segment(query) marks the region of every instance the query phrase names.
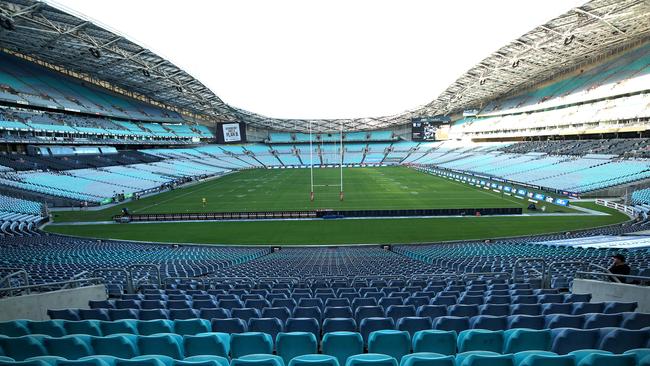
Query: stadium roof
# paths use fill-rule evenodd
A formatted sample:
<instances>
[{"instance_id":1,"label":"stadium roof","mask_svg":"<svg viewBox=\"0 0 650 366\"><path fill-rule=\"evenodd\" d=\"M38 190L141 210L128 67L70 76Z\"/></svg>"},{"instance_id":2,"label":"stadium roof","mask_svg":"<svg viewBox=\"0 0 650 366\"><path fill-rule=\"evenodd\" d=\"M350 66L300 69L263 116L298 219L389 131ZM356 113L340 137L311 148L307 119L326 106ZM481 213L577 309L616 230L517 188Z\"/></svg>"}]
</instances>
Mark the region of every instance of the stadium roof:
<instances>
[{"instance_id":1,"label":"stadium roof","mask_svg":"<svg viewBox=\"0 0 650 366\"><path fill-rule=\"evenodd\" d=\"M168 106L207 117L211 120L242 121L256 127L290 131L308 131L310 124L314 131L337 131L342 124L344 130L370 130L405 124L413 117L449 114L471 108L479 108L486 102L528 87L583 64L595 62L600 58L650 38L650 0L593 0L535 28L496 51L461 76L431 103L397 115L367 118L316 120L270 118L227 105L207 87L186 72L164 58L139 45L120 34L68 10L63 10L48 3L32 0L1 0L0 5L0 39L2 48L31 57L115 86Z\"/></svg>"}]
</instances>

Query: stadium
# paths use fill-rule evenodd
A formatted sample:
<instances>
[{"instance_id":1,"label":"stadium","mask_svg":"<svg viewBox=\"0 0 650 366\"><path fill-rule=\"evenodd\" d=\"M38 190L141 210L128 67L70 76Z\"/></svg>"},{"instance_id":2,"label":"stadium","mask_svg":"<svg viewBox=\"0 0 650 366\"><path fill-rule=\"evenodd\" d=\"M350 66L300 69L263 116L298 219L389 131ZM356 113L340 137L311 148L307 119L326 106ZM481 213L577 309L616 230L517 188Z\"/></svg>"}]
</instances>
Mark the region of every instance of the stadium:
<instances>
[{"instance_id":1,"label":"stadium","mask_svg":"<svg viewBox=\"0 0 650 366\"><path fill-rule=\"evenodd\" d=\"M189 71L132 39L92 19L50 1L0 0L0 365L85 366L635 366L650 365L650 3L646 0L592 0L536 25L485 56L428 103L393 115L346 118L275 118L228 103Z\"/></svg>"}]
</instances>

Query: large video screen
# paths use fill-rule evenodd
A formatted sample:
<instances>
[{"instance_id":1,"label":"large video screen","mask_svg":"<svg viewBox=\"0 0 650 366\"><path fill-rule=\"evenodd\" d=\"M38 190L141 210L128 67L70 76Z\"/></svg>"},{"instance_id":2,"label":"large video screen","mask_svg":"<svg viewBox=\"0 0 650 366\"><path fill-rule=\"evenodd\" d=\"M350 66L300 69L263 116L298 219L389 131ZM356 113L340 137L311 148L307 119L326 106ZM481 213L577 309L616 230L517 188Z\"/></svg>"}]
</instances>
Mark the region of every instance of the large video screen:
<instances>
[{"instance_id":1,"label":"large video screen","mask_svg":"<svg viewBox=\"0 0 650 366\"><path fill-rule=\"evenodd\" d=\"M241 143L246 142L246 131L244 123L218 123L217 126L217 142L222 144L225 143Z\"/></svg>"},{"instance_id":2,"label":"large video screen","mask_svg":"<svg viewBox=\"0 0 650 366\"><path fill-rule=\"evenodd\" d=\"M412 141L436 141L437 139L436 135L440 128L444 125L449 122L448 117L436 116L434 117L422 117L412 118Z\"/></svg>"}]
</instances>

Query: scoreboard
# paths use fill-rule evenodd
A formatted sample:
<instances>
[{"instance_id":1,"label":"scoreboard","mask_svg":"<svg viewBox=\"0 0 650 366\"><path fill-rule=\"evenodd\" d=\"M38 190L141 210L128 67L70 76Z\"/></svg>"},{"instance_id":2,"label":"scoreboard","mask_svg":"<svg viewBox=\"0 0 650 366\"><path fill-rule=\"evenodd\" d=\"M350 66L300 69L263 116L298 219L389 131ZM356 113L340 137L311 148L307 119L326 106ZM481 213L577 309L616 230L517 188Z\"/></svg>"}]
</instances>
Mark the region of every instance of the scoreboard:
<instances>
[{"instance_id":1,"label":"scoreboard","mask_svg":"<svg viewBox=\"0 0 650 366\"><path fill-rule=\"evenodd\" d=\"M436 141L436 134L443 125L447 126L449 122L449 117L441 116L435 116L431 117L418 117L412 118L412 141Z\"/></svg>"}]
</instances>

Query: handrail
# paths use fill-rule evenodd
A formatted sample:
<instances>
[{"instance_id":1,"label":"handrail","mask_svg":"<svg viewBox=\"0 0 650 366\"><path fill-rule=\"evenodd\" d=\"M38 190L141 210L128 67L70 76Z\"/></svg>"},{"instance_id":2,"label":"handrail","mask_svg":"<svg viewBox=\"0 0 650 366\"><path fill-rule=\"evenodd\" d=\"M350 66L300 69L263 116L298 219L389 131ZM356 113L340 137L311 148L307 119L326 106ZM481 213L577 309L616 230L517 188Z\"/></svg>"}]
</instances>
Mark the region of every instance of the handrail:
<instances>
[{"instance_id":1,"label":"handrail","mask_svg":"<svg viewBox=\"0 0 650 366\"><path fill-rule=\"evenodd\" d=\"M129 293L133 293L135 291L134 280L134 269L141 268L151 268L155 269L157 283L155 283L159 288L161 284L161 277L160 266L153 264L136 263L128 266L127 269L130 276L129 280L130 282L130 289ZM139 281L144 278L149 278L151 277L150 273L145 276L137 280Z\"/></svg>"},{"instance_id":2,"label":"handrail","mask_svg":"<svg viewBox=\"0 0 650 366\"><path fill-rule=\"evenodd\" d=\"M134 293L132 285L130 278L130 274L126 269L122 268L113 267L109 267L107 268L100 268L96 269L91 272L91 275L95 277L99 277L96 275L101 272L123 272L125 275L125 279L127 287L127 293L132 294L130 293Z\"/></svg>"},{"instance_id":3,"label":"handrail","mask_svg":"<svg viewBox=\"0 0 650 366\"><path fill-rule=\"evenodd\" d=\"M431 279L435 278L454 279L458 279L459 275L455 273L441 274L429 274L421 273L419 274L413 274L410 278L411 280L420 278Z\"/></svg>"},{"instance_id":4,"label":"handrail","mask_svg":"<svg viewBox=\"0 0 650 366\"><path fill-rule=\"evenodd\" d=\"M580 271L576 271L574 275L578 276L582 275L597 276L614 277L614 279L621 283L618 278L630 279L634 279L642 281L650 281L650 276L629 275L615 274L608 271L606 272L592 272Z\"/></svg>"},{"instance_id":5,"label":"handrail","mask_svg":"<svg viewBox=\"0 0 650 366\"><path fill-rule=\"evenodd\" d=\"M559 265L578 265L582 267L586 266L589 263L582 261L556 261L548 265L546 272L542 279L542 288L550 288L551 284L552 276L552 269Z\"/></svg>"},{"instance_id":6,"label":"handrail","mask_svg":"<svg viewBox=\"0 0 650 366\"><path fill-rule=\"evenodd\" d=\"M273 281L280 280L289 280L293 283L298 283L302 280L298 277L284 276L279 276L277 277L260 277L256 278L258 284L262 281L267 281L269 280Z\"/></svg>"},{"instance_id":7,"label":"handrail","mask_svg":"<svg viewBox=\"0 0 650 366\"><path fill-rule=\"evenodd\" d=\"M8 287L13 288L11 286L10 279L17 276L22 276L24 282L26 286L29 286L29 275L24 269L20 269L7 275L1 279L0 280L0 285L1 285L6 282ZM28 292L29 294L29 290L28 288Z\"/></svg>"},{"instance_id":8,"label":"handrail","mask_svg":"<svg viewBox=\"0 0 650 366\"><path fill-rule=\"evenodd\" d=\"M479 272L473 273L469 272L471 273L464 273L461 275L461 279L464 280L468 277L490 276L500 276L504 275L510 277L512 276L512 273L508 272Z\"/></svg>"},{"instance_id":9,"label":"handrail","mask_svg":"<svg viewBox=\"0 0 650 366\"><path fill-rule=\"evenodd\" d=\"M70 280L73 280L78 279L89 274L89 272L87 271L83 271L79 273L71 277L70 276ZM70 285L66 285L62 288L66 288Z\"/></svg>"},{"instance_id":10,"label":"handrail","mask_svg":"<svg viewBox=\"0 0 650 366\"><path fill-rule=\"evenodd\" d=\"M545 273L546 264L547 264L546 260L543 258L539 258L532 257L528 258L520 258L515 261L513 265L512 275L512 279L513 283L516 282L517 278L517 269L519 268L519 264L522 263L534 262L538 262L542 263L542 269L541 274ZM543 277L542 275L542 279L543 281Z\"/></svg>"},{"instance_id":11,"label":"handrail","mask_svg":"<svg viewBox=\"0 0 650 366\"><path fill-rule=\"evenodd\" d=\"M104 279L100 277L94 277L92 278L88 278L62 281L46 283L13 287L4 288L0 288L0 293L4 292L8 292L12 293L15 291L23 290L27 290L28 295L32 289L36 289L40 288L64 285L66 286L73 283L91 282L97 282L101 283Z\"/></svg>"}]
</instances>

